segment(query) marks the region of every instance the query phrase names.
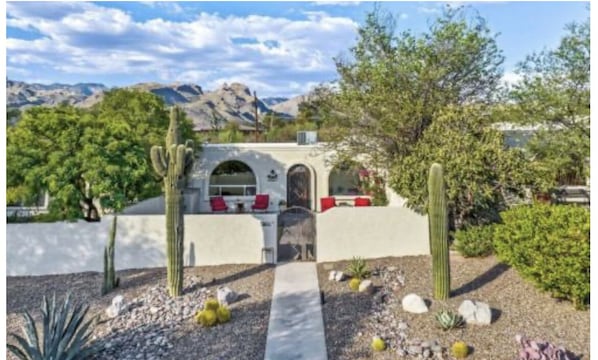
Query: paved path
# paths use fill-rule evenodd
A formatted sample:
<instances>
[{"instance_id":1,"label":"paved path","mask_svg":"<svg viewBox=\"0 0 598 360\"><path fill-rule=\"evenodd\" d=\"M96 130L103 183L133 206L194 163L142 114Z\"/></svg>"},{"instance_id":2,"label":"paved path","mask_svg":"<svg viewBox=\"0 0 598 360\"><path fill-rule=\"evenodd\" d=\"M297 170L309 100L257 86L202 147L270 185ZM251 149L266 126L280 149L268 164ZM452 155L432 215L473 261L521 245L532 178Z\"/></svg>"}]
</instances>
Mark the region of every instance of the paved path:
<instances>
[{"instance_id":1,"label":"paved path","mask_svg":"<svg viewBox=\"0 0 598 360\"><path fill-rule=\"evenodd\" d=\"M312 262L290 262L286 263L279 263L276 268L273 294L268 331L265 360L327 360L327 354L319 288L316 268L316 264Z\"/></svg>"}]
</instances>

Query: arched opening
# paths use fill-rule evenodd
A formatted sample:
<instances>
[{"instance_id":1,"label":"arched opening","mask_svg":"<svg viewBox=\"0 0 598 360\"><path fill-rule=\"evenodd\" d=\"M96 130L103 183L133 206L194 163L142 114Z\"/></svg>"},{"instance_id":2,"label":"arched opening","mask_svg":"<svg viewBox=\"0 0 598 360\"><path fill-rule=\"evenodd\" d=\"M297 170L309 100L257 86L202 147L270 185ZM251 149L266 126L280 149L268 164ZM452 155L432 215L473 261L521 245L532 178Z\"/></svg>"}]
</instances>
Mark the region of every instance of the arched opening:
<instances>
[{"instance_id":1,"label":"arched opening","mask_svg":"<svg viewBox=\"0 0 598 360\"><path fill-rule=\"evenodd\" d=\"M352 196L365 195L363 187L360 180L360 173L366 170L359 164L355 162L345 162L335 166L330 173L329 178L329 196Z\"/></svg>"},{"instance_id":2,"label":"arched opening","mask_svg":"<svg viewBox=\"0 0 598 360\"><path fill-rule=\"evenodd\" d=\"M287 207L297 206L302 207L307 209L311 209L311 175L309 169L304 165L299 164L290 168L287 174Z\"/></svg>"},{"instance_id":3,"label":"arched opening","mask_svg":"<svg viewBox=\"0 0 598 360\"><path fill-rule=\"evenodd\" d=\"M209 186L209 196L252 196L256 194L257 190L257 184L255 175L250 167L246 164L240 161L234 160L221 163L215 168L210 177Z\"/></svg>"}]
</instances>

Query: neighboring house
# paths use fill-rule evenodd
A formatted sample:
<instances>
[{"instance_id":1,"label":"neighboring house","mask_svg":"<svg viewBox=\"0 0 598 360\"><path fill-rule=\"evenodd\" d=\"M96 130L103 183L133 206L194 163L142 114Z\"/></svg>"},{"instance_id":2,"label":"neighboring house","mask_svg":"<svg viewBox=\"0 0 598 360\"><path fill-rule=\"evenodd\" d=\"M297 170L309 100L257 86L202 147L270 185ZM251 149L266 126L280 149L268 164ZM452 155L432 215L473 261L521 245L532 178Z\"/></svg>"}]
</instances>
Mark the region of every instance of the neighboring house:
<instances>
[{"instance_id":1,"label":"neighboring house","mask_svg":"<svg viewBox=\"0 0 598 360\"><path fill-rule=\"evenodd\" d=\"M28 205L16 204L11 204L7 205L6 210L6 217L29 217L41 214L44 214L48 212L48 207L50 199L49 194L46 192L39 196L35 204Z\"/></svg>"}]
</instances>

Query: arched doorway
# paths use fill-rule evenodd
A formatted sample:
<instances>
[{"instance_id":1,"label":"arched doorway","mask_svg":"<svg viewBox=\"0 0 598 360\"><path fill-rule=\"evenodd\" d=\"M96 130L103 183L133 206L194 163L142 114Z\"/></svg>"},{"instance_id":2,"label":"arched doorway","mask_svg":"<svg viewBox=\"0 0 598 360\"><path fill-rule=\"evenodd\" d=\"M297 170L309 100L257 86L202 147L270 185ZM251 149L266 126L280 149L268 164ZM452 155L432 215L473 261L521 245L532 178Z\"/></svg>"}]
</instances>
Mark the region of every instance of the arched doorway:
<instances>
[{"instance_id":1,"label":"arched doorway","mask_svg":"<svg viewBox=\"0 0 598 360\"><path fill-rule=\"evenodd\" d=\"M287 206L290 207L296 206L311 210L312 209L311 198L311 177L309 169L304 165L299 164L290 168L287 174Z\"/></svg>"}]
</instances>

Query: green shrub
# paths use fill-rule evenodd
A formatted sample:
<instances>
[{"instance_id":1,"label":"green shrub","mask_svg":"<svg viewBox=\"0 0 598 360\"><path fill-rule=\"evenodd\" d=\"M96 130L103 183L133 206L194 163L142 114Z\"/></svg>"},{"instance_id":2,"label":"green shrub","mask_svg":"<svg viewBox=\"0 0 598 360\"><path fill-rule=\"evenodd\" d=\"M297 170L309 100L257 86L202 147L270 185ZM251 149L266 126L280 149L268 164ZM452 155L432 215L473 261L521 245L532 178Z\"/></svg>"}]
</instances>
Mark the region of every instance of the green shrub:
<instances>
[{"instance_id":1,"label":"green shrub","mask_svg":"<svg viewBox=\"0 0 598 360\"><path fill-rule=\"evenodd\" d=\"M366 261L362 258L358 257L353 257L353 258L347 267L346 271L350 277L355 278L362 280L370 275L370 272L367 267Z\"/></svg>"},{"instance_id":2,"label":"green shrub","mask_svg":"<svg viewBox=\"0 0 598 360\"><path fill-rule=\"evenodd\" d=\"M511 209L500 214L504 223L496 226L494 237L494 247L499 258L516 269L523 277L530 280L540 288L551 293L553 297L571 300L577 309L586 308L589 303L590 291L590 213L588 209L581 207L569 205L544 205L536 204L531 206L522 206Z\"/></svg>"},{"instance_id":3,"label":"green shrub","mask_svg":"<svg viewBox=\"0 0 598 360\"><path fill-rule=\"evenodd\" d=\"M456 231L454 235L454 247L463 257L483 257L491 255L494 251L493 244L493 238L495 229L493 225L486 225L484 226L472 226Z\"/></svg>"}]
</instances>

